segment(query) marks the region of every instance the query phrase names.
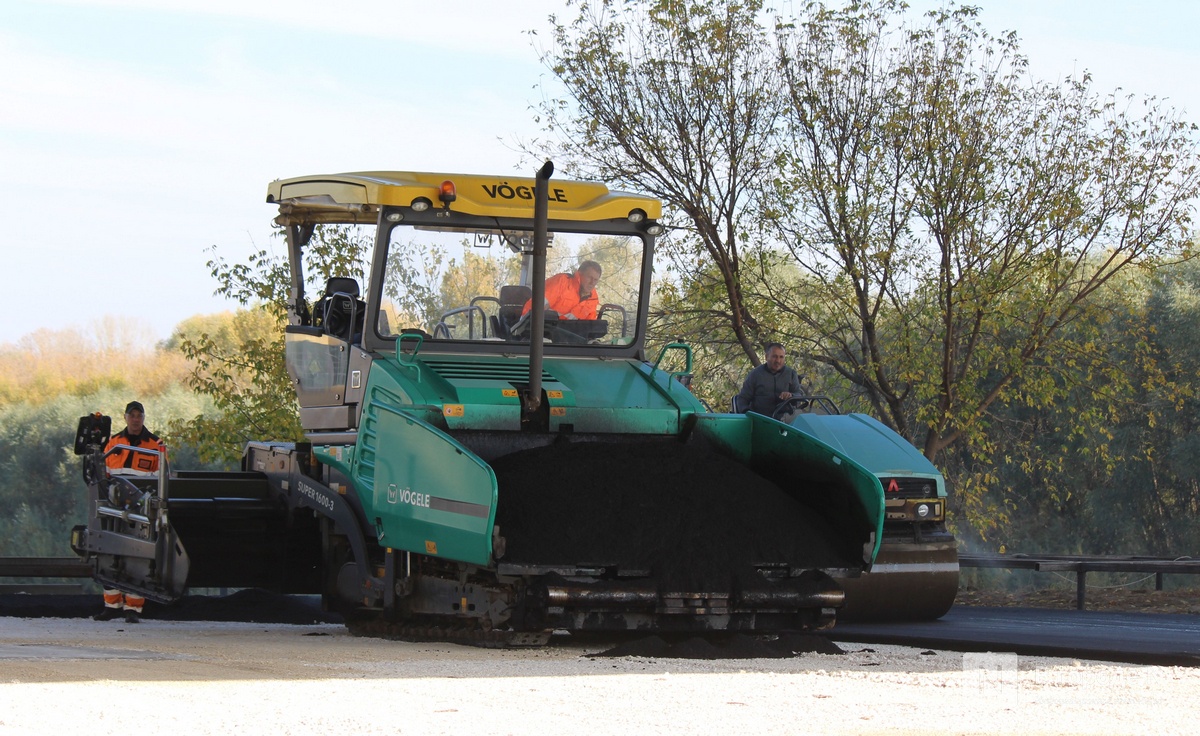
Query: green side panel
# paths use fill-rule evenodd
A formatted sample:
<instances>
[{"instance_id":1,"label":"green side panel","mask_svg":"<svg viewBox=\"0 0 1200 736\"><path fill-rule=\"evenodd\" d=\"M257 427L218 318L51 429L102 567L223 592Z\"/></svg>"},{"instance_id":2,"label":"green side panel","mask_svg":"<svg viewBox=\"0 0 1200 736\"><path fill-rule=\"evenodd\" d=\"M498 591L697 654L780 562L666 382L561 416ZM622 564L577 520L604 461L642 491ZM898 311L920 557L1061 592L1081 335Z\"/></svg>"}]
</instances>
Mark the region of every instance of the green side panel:
<instances>
[{"instance_id":1,"label":"green side panel","mask_svg":"<svg viewBox=\"0 0 1200 736\"><path fill-rule=\"evenodd\" d=\"M356 448L340 445L313 445L313 453L320 462L333 468L345 476L350 477Z\"/></svg>"},{"instance_id":2,"label":"green side panel","mask_svg":"<svg viewBox=\"0 0 1200 736\"><path fill-rule=\"evenodd\" d=\"M885 514L884 493L882 485L876 476L849 456L812 436L764 416L751 413L745 416L752 422L753 452L751 463L753 467L781 465L794 477L818 474L841 479L851 487L866 517L865 521L874 531L874 547L866 561L873 562L879 551ZM840 508L835 499L829 499L831 509L836 515L847 510Z\"/></svg>"},{"instance_id":3,"label":"green side panel","mask_svg":"<svg viewBox=\"0 0 1200 736\"><path fill-rule=\"evenodd\" d=\"M451 430L519 430L521 426L521 403L515 387L528 381L528 359L490 355L447 355L423 352L414 362L417 367L402 367L404 377L417 379L414 390L420 393L429 404L438 406L442 416L437 420ZM543 373L543 381L547 390L562 390L551 378Z\"/></svg>"},{"instance_id":4,"label":"green side panel","mask_svg":"<svg viewBox=\"0 0 1200 736\"><path fill-rule=\"evenodd\" d=\"M490 565L497 492L496 478L488 465L443 431L420 418L426 410L412 405L394 381L395 376L381 366L381 371L373 369L367 387L352 475L368 522L374 526L380 545L482 565Z\"/></svg>"},{"instance_id":5,"label":"green side panel","mask_svg":"<svg viewBox=\"0 0 1200 736\"><path fill-rule=\"evenodd\" d=\"M631 433L673 435L680 431L681 417L704 409L691 393L667 372L654 370L636 360L597 360L593 358L546 357L543 366L542 383L550 413L550 431L557 432L568 424L575 433ZM389 357L374 361L371 380L399 396L401 401L421 408L423 418L451 433L457 430L521 430L521 404L516 390L528 382L528 357L520 356L423 354L404 365Z\"/></svg>"},{"instance_id":6,"label":"green side panel","mask_svg":"<svg viewBox=\"0 0 1200 736\"><path fill-rule=\"evenodd\" d=\"M883 488L876 476L845 453L796 428L754 413L744 415L722 414L697 415L695 431L718 445L736 459L748 464L751 468L792 491L805 502L842 524L860 527L874 533L872 550L864 552L864 561L872 563L879 550L885 514Z\"/></svg>"},{"instance_id":7,"label":"green side panel","mask_svg":"<svg viewBox=\"0 0 1200 736\"><path fill-rule=\"evenodd\" d=\"M521 406L514 390L528 381L528 359L522 356L421 354L414 358L376 357L367 379L356 448L336 458L338 448L319 448L317 454L342 470L347 464L367 517L384 546L483 565L490 565L497 493L495 476L490 467L454 438L459 430L520 430ZM681 418L704 410L688 389L663 371L655 371L639 361L556 357L545 359L542 378L549 408L551 433L571 427L574 433L673 435L680 433Z\"/></svg>"},{"instance_id":8,"label":"green side panel","mask_svg":"<svg viewBox=\"0 0 1200 736\"><path fill-rule=\"evenodd\" d=\"M551 407L551 431L556 431L564 424L570 424L575 432L600 433L630 433L656 435L672 435L680 432L682 415L704 410L687 388L663 371L654 371L642 362L625 360L605 361L546 358L545 368L566 390L561 400L550 394L548 401ZM556 407L563 409L560 413L553 412Z\"/></svg>"},{"instance_id":9,"label":"green side panel","mask_svg":"<svg viewBox=\"0 0 1200 736\"><path fill-rule=\"evenodd\" d=\"M938 469L907 440L874 418L863 414L834 415L798 414L790 425L848 456L853 457L857 463L878 477L905 476L928 478L935 481L938 497L946 497L944 478Z\"/></svg>"}]
</instances>

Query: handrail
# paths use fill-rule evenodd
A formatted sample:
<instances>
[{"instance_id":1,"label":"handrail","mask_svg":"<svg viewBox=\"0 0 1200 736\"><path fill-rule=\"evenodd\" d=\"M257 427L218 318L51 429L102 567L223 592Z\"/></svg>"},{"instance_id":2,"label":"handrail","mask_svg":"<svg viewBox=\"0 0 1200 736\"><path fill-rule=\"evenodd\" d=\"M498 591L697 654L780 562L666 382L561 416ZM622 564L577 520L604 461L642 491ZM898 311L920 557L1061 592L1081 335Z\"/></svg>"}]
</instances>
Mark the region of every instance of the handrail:
<instances>
[{"instance_id":1,"label":"handrail","mask_svg":"<svg viewBox=\"0 0 1200 736\"><path fill-rule=\"evenodd\" d=\"M156 531L166 524L166 510L169 502L167 481L169 470L165 445L162 451L122 444L117 444L106 450L103 456L105 458L119 450L124 449L139 453L155 455L159 458L159 468L151 475L157 477L157 495L162 506L162 510L157 522Z\"/></svg>"},{"instance_id":2,"label":"handrail","mask_svg":"<svg viewBox=\"0 0 1200 736\"><path fill-rule=\"evenodd\" d=\"M62 577L91 578L93 574L93 566L77 557L62 558L54 557L0 557L0 578L11 577L55 578Z\"/></svg>"},{"instance_id":3,"label":"handrail","mask_svg":"<svg viewBox=\"0 0 1200 736\"><path fill-rule=\"evenodd\" d=\"M1079 555L1034 555L1016 553L1005 555L959 554L959 567L983 568L1024 569L1046 572L1073 572L1076 576L1076 609L1081 610L1085 608L1086 576L1089 572L1134 572L1153 573L1155 577L1155 589L1161 591L1163 587L1163 574L1200 574L1200 560L1187 556L1174 557Z\"/></svg>"},{"instance_id":4,"label":"handrail","mask_svg":"<svg viewBox=\"0 0 1200 736\"><path fill-rule=\"evenodd\" d=\"M685 356L685 367L683 371L675 371L670 373L670 378L674 379L680 376L690 376L693 371L693 354L692 349L689 344L676 342L672 342L665 345L654 362L651 367L651 374L659 370L659 366L668 351L675 350L680 350L684 352ZM668 392L671 388L671 383L668 383Z\"/></svg>"},{"instance_id":5,"label":"handrail","mask_svg":"<svg viewBox=\"0 0 1200 736\"><path fill-rule=\"evenodd\" d=\"M434 337L438 337L438 328L442 329L446 339L452 339L450 332L453 328L446 323L446 319L455 315L465 313L469 313L468 324L468 340L474 340L474 315L477 311L480 316L482 333L481 337L486 339L487 335L486 325L487 321L486 312L475 303L467 306L454 308L442 314L441 318L434 330Z\"/></svg>"}]
</instances>

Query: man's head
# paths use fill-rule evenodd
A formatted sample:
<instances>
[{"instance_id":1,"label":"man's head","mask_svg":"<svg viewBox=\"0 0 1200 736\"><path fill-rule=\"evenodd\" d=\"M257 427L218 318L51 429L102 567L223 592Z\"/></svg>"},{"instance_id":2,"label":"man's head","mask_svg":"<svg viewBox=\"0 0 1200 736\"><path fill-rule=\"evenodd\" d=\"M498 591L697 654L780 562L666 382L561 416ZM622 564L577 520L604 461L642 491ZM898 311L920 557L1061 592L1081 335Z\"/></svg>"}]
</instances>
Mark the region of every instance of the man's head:
<instances>
[{"instance_id":1,"label":"man's head","mask_svg":"<svg viewBox=\"0 0 1200 736\"><path fill-rule=\"evenodd\" d=\"M773 373L777 373L784 367L785 355L784 347L779 343L769 343L766 347L766 364L768 369Z\"/></svg>"},{"instance_id":2,"label":"man's head","mask_svg":"<svg viewBox=\"0 0 1200 736\"><path fill-rule=\"evenodd\" d=\"M128 430L130 434L140 434L144 425L144 409L142 403L135 401L131 401L126 407L124 416Z\"/></svg>"},{"instance_id":3,"label":"man's head","mask_svg":"<svg viewBox=\"0 0 1200 736\"><path fill-rule=\"evenodd\" d=\"M600 279L602 274L601 267L596 261L586 260L582 262L577 270L577 275L580 282L580 292L581 296L587 296L594 290Z\"/></svg>"}]
</instances>

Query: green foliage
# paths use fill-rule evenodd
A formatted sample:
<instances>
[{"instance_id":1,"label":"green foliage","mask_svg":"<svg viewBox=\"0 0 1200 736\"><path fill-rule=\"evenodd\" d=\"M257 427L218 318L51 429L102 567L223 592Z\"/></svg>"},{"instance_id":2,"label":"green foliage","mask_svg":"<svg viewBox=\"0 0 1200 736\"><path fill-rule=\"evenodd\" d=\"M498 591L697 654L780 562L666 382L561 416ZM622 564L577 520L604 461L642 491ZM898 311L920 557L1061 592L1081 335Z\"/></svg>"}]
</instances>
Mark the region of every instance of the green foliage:
<instances>
[{"instance_id":1,"label":"green foliage","mask_svg":"<svg viewBox=\"0 0 1200 736\"><path fill-rule=\"evenodd\" d=\"M203 399L177 385L158 395L132 394L125 388L108 388L86 395L64 395L45 401L16 403L0 407L0 420L7 431L0 438L0 505L9 511L0 518L0 556L72 556L69 544L70 528L87 520L87 490L82 479L82 459L73 454L74 436L79 417L98 411L114 418L114 433L124 427L121 417L125 404L135 397L146 405L148 426L166 440L171 466L201 469L194 449L178 443L178 437L161 430L173 422L210 408Z\"/></svg>"},{"instance_id":2,"label":"green foliage","mask_svg":"<svg viewBox=\"0 0 1200 736\"><path fill-rule=\"evenodd\" d=\"M781 32L782 64L791 101L784 172L777 184L777 223L790 251L817 288L801 292L807 301L840 306L798 323L794 338L867 392L879 416L919 444L932 459L959 441L987 456L993 409L1007 401L1049 402L1056 389L1044 371L1060 359L1089 361L1066 328L1095 308L1096 295L1123 271L1189 251L1190 202L1200 191L1193 127L1151 103L1142 114L1091 91L1088 77L1051 86L1029 79L1014 36L992 37L980 26L977 9L950 5L912 26L900 2L865 2L835 11L814 3L806 19Z\"/></svg>"},{"instance_id":3,"label":"green foliage","mask_svg":"<svg viewBox=\"0 0 1200 736\"><path fill-rule=\"evenodd\" d=\"M542 61L566 89L566 97L549 96L538 116L551 138L526 145L526 151L537 160L549 154L573 175L607 181L655 195L665 203L665 218L676 229L659 244L659 281L686 280L690 291L701 285L726 304L720 311L690 306L676 300L668 311L678 328L731 337L754 364L762 339L756 309L743 294L744 260L759 250L757 197L774 173L777 146L772 137L779 120L778 78L767 35L755 20L763 5L757 0L745 2L622 2L579 3L577 17L568 24L553 23L553 47L542 52Z\"/></svg>"},{"instance_id":4,"label":"green foliage","mask_svg":"<svg viewBox=\"0 0 1200 736\"><path fill-rule=\"evenodd\" d=\"M448 269L442 274L439 292L441 296L440 314L455 307L469 304L474 296L482 294L496 294L502 285L516 282L519 271L519 262L515 257L501 260L477 253L465 248L461 264L451 258Z\"/></svg>"},{"instance_id":5,"label":"green foliage","mask_svg":"<svg viewBox=\"0 0 1200 736\"><path fill-rule=\"evenodd\" d=\"M1031 78L1014 34L990 35L977 8L950 4L915 20L900 0L871 0L830 7L817 1L767 27L759 3L629 1L579 4L574 22L554 25L554 47L542 57L567 92L540 108L547 131L560 137L554 153L578 170L658 195L676 216L677 229L663 245L671 269L659 277L654 326L659 337L697 342L700 368L721 394L733 387L738 347L754 364L756 345L777 338L846 406L864 405L952 472L958 517L983 537L1009 524L1024 501L1012 488L1012 467L1033 475L1048 499L1062 498L1082 480L1068 471L1087 467L1095 483L1137 460L1136 443L1110 431L1130 410L1118 399L1149 390L1168 402L1175 387L1141 312L1141 272L1191 254L1192 205L1200 191L1196 127L1159 102L1097 93L1087 74L1052 85ZM1142 415L1143 423L1165 416L1166 403ZM1042 454L1012 451L1023 438ZM1086 452L1086 463L1071 462L1070 452ZM1057 436L1055 452L1040 441Z\"/></svg>"},{"instance_id":6,"label":"green foliage","mask_svg":"<svg viewBox=\"0 0 1200 736\"><path fill-rule=\"evenodd\" d=\"M231 463L241 456L243 444L250 440L302 440L294 389L285 364L284 329L291 290L291 273L286 258L265 247L251 255L246 263L231 264L215 254L208 264L218 285L216 292L246 307L233 314L194 320L181 324L168 343L179 348L191 366L186 385L211 401L215 411L172 424L171 430L185 442L198 448L202 460ZM348 276L364 283L371 240L368 232L348 226L319 227L304 253L304 273L310 276L306 292L320 296L329 277Z\"/></svg>"},{"instance_id":7,"label":"green foliage","mask_svg":"<svg viewBox=\"0 0 1200 736\"><path fill-rule=\"evenodd\" d=\"M383 288L383 297L395 311L389 317L401 325L433 325L446 310L440 289L445 273L446 253L441 249L416 240L406 242L394 241L389 245L387 275Z\"/></svg>"},{"instance_id":8,"label":"green foliage","mask_svg":"<svg viewBox=\"0 0 1200 736\"><path fill-rule=\"evenodd\" d=\"M977 543L1004 544L1010 549L1046 552L1172 555L1195 548L1200 539L1194 520L1200 508L1200 468L1194 459L1200 416L1195 384L1200 371L1200 353L1196 349L1198 309L1193 290L1200 285L1200 265L1190 262L1161 268L1158 279L1124 277L1104 298L1102 305L1064 330L1077 350L1062 353L1054 366L1047 366L1048 388L1026 398L1052 391L1056 398L1048 403L1012 403L996 415L989 456L974 457L965 452L950 452L949 467L956 477L988 477L990 486L956 499L970 498L992 523L982 528L959 530Z\"/></svg>"},{"instance_id":9,"label":"green foliage","mask_svg":"<svg viewBox=\"0 0 1200 736\"><path fill-rule=\"evenodd\" d=\"M261 309L243 310L228 316L228 323L220 326L212 333L205 331L194 333L178 330L172 337L193 366L186 385L212 401L215 412L196 416L172 425L171 429L185 441L199 448L202 460L231 463L240 457L243 445L251 439L297 440L301 438L294 392L284 364L283 321Z\"/></svg>"}]
</instances>

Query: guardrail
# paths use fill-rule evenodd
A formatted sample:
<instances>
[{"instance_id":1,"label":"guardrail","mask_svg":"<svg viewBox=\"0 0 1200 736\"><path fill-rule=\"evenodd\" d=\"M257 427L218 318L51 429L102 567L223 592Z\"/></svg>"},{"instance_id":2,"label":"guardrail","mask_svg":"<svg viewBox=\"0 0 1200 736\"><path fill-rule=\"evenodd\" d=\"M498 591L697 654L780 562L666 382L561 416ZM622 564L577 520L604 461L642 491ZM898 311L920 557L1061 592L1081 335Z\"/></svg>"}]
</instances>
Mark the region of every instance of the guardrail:
<instances>
[{"instance_id":1,"label":"guardrail","mask_svg":"<svg viewBox=\"0 0 1200 736\"><path fill-rule=\"evenodd\" d=\"M959 554L960 567L987 568L1025 569L1049 572L1073 572L1076 576L1076 609L1081 610L1085 609L1086 586L1086 575L1090 572L1120 572L1151 573L1155 575L1155 590L1163 590L1163 576L1167 574L1200 574L1200 561L1189 557L1168 558L1141 556L1029 555L1025 554L989 555Z\"/></svg>"},{"instance_id":2,"label":"guardrail","mask_svg":"<svg viewBox=\"0 0 1200 736\"><path fill-rule=\"evenodd\" d=\"M93 571L92 565L88 564L77 557L61 558L39 557L0 557L0 577L92 577Z\"/></svg>"},{"instance_id":3,"label":"guardrail","mask_svg":"<svg viewBox=\"0 0 1200 736\"><path fill-rule=\"evenodd\" d=\"M1129 572L1155 574L1155 590L1162 590L1164 574L1200 574L1200 560L1189 557L1168 558L1141 556L1099 556L1033 555L1019 553L1008 555L991 555L959 554L959 565L966 568L1026 569L1043 572L1063 572L1074 573L1076 577L1076 609L1085 609L1086 593L1086 577L1089 572ZM93 567L77 558L0 557L0 578L23 577L52 578L92 578Z\"/></svg>"},{"instance_id":4,"label":"guardrail","mask_svg":"<svg viewBox=\"0 0 1200 736\"><path fill-rule=\"evenodd\" d=\"M0 557L0 580L8 578L91 578L93 574L92 566L75 557L67 558L32 557ZM82 592L82 584L77 584L16 583L18 584L0 584L0 593L28 593L65 594Z\"/></svg>"}]
</instances>

